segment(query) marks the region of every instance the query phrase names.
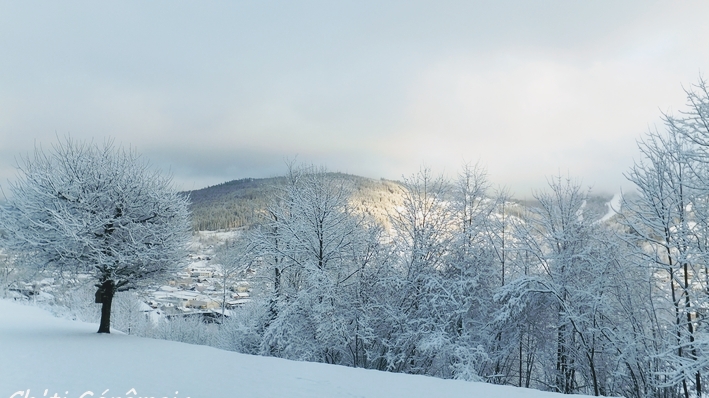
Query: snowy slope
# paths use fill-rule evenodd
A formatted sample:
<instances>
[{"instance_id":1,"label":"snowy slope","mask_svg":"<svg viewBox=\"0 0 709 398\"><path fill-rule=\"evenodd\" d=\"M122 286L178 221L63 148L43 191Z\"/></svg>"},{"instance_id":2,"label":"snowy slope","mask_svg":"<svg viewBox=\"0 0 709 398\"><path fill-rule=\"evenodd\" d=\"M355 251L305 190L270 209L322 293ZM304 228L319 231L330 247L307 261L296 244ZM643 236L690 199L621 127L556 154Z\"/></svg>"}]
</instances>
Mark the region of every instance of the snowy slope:
<instances>
[{"instance_id":1,"label":"snowy slope","mask_svg":"<svg viewBox=\"0 0 709 398\"><path fill-rule=\"evenodd\" d=\"M620 211L622 202L622 196L620 193L616 193L609 202L606 202L607 212L600 220L601 222L605 222L615 215Z\"/></svg>"},{"instance_id":2,"label":"snowy slope","mask_svg":"<svg viewBox=\"0 0 709 398\"><path fill-rule=\"evenodd\" d=\"M0 398L59 397L64 398L95 397L165 397L176 398L287 397L464 397L554 398L562 395L512 387L391 373L246 355L205 347L174 342L141 338L120 334L98 335L96 325L59 319L38 308L0 300Z\"/></svg>"}]
</instances>

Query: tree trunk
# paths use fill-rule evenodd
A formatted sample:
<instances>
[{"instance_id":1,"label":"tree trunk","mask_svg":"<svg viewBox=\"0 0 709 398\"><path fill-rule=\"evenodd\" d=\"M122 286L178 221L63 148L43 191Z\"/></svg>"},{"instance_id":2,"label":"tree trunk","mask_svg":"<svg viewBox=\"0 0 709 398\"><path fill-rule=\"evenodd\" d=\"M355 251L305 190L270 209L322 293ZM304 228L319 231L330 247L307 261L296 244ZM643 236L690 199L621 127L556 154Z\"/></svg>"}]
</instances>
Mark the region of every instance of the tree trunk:
<instances>
[{"instance_id":1,"label":"tree trunk","mask_svg":"<svg viewBox=\"0 0 709 398\"><path fill-rule=\"evenodd\" d=\"M96 295L96 302L102 304L100 325L99 328L98 333L110 333L110 320L112 299L115 292L115 285L113 281L107 280L102 283L98 288Z\"/></svg>"},{"instance_id":2,"label":"tree trunk","mask_svg":"<svg viewBox=\"0 0 709 398\"><path fill-rule=\"evenodd\" d=\"M594 393L595 397L600 395L599 391L599 387L598 378L596 372L595 364L594 360L595 354L595 349L592 349L590 353L587 353L587 357L589 361L589 365L591 372L592 380L594 389Z\"/></svg>"}]
</instances>

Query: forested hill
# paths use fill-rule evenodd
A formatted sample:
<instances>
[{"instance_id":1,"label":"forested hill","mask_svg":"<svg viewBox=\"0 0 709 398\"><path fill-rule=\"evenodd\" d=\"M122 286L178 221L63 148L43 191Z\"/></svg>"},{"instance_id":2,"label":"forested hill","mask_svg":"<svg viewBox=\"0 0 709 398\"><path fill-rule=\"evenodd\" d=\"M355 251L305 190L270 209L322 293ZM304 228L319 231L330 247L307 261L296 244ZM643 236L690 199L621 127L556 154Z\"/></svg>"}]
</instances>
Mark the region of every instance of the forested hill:
<instances>
[{"instance_id":1,"label":"forested hill","mask_svg":"<svg viewBox=\"0 0 709 398\"><path fill-rule=\"evenodd\" d=\"M183 192L191 198L191 206L193 230L214 230L236 228L252 225L256 222L264 210L286 181L285 177L260 178L250 178L235 180L198 190ZM373 179L341 173L329 173L334 176L349 181L352 185L352 192L351 204L356 211L371 215L380 221L386 224L388 211L401 202L401 184L394 181Z\"/></svg>"},{"instance_id":2,"label":"forested hill","mask_svg":"<svg viewBox=\"0 0 709 398\"><path fill-rule=\"evenodd\" d=\"M253 224L258 216L258 212L265 208L271 195L275 193L276 187L285 180L281 177L274 178L258 179L249 178L231 181L197 190L185 192L191 199L190 209L192 214L192 222L193 230L212 230L236 228Z\"/></svg>"}]
</instances>

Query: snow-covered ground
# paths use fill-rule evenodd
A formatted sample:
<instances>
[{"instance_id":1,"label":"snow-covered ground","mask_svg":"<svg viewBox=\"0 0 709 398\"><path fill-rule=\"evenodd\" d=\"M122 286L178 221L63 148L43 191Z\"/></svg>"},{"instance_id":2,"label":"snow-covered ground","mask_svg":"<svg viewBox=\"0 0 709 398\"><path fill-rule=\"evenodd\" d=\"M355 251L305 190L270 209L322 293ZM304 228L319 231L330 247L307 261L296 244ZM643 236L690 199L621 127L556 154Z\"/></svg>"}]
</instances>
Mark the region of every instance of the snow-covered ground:
<instances>
[{"instance_id":1,"label":"snow-covered ground","mask_svg":"<svg viewBox=\"0 0 709 398\"><path fill-rule=\"evenodd\" d=\"M142 338L117 333L98 335L97 325L55 318L46 311L0 299L0 398L29 398L148 397L163 398L300 397L456 397L551 398L563 395L527 389L350 368L323 364L291 361L274 358L245 355L202 346Z\"/></svg>"},{"instance_id":2,"label":"snow-covered ground","mask_svg":"<svg viewBox=\"0 0 709 398\"><path fill-rule=\"evenodd\" d=\"M622 195L620 193L616 193L609 202L606 202L607 212L600 220L600 222L604 222L608 220L615 215L621 210L622 199Z\"/></svg>"}]
</instances>

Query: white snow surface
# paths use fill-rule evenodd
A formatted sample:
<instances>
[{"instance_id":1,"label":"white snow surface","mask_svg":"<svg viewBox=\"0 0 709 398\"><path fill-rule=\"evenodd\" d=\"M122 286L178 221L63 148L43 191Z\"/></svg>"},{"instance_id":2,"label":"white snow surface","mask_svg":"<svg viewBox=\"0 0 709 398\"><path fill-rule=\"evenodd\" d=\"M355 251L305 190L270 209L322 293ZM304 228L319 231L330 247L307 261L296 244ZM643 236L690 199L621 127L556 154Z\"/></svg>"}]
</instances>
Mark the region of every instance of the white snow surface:
<instances>
[{"instance_id":1,"label":"white snow surface","mask_svg":"<svg viewBox=\"0 0 709 398\"><path fill-rule=\"evenodd\" d=\"M606 214L599 221L604 222L608 220L612 217L617 214L617 213L621 208L621 204L622 196L620 193L616 193L609 202L606 203L608 210Z\"/></svg>"},{"instance_id":2,"label":"white snow surface","mask_svg":"<svg viewBox=\"0 0 709 398\"><path fill-rule=\"evenodd\" d=\"M351 368L324 364L292 361L275 358L246 355L203 346L135 337L115 332L109 335L96 333L97 325L55 318L49 313L38 308L0 299L0 398L60 397L65 398L111 397L200 398L262 397L427 397L465 397L544 398L563 397L559 394L529 389Z\"/></svg>"}]
</instances>

